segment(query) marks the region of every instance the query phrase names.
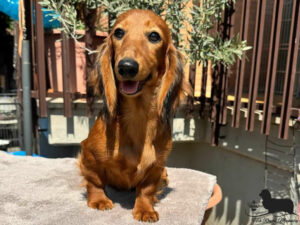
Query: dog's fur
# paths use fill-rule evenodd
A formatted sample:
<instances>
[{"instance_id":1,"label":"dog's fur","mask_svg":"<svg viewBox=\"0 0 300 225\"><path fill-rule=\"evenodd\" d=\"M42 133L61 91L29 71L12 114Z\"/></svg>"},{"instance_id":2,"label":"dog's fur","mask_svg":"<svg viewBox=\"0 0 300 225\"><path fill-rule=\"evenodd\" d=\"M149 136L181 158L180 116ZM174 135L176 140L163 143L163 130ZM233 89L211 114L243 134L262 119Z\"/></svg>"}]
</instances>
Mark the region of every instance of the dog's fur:
<instances>
[{"instance_id":1,"label":"dog's fur","mask_svg":"<svg viewBox=\"0 0 300 225\"><path fill-rule=\"evenodd\" d=\"M86 183L88 206L94 208L102 210L113 208L113 202L105 195L104 188L108 184L118 188L127 189L136 188L136 199L133 211L133 217L138 220L147 221L157 221L160 217L153 207L156 200L156 194L161 184L167 182L167 175L165 167L166 158L170 152L172 143L171 135L170 120L182 96L190 90L183 77L182 56L174 47L168 27L164 21L151 11L134 9L127 12L118 17L105 43L99 47L99 55L95 67L94 73L90 75L89 84L94 88L95 94L103 97L103 109L99 115L88 136L81 144L82 150L79 160L79 166ZM125 94L120 91L119 83L125 80L119 73L117 68L118 62L126 57L132 58L139 63L139 69L137 75L131 80L146 81L141 91L131 96ZM151 43L146 36L153 31L157 32L161 39L158 43ZM116 39L113 34L117 28L123 29L126 33L121 40Z\"/></svg>"}]
</instances>

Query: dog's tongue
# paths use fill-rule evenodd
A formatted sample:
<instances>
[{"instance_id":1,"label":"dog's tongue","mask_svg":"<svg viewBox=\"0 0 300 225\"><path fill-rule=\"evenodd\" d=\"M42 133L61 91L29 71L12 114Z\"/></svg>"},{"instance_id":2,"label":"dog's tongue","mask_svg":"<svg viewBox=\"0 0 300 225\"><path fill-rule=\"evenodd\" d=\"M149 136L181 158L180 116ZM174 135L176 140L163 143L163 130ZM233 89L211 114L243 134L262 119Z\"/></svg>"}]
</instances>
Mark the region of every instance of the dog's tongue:
<instances>
[{"instance_id":1,"label":"dog's tongue","mask_svg":"<svg viewBox=\"0 0 300 225\"><path fill-rule=\"evenodd\" d=\"M138 87L139 83L139 81L122 81L124 82L120 82L120 87L122 91L126 94L132 94L136 92L137 92Z\"/></svg>"}]
</instances>

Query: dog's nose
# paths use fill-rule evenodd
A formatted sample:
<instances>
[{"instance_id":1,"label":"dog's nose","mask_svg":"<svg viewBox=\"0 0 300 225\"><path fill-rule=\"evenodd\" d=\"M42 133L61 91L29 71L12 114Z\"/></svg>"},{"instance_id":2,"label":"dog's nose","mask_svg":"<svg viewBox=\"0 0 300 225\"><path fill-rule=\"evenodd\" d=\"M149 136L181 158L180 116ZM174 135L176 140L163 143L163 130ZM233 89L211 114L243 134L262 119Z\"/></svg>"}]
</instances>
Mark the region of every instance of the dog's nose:
<instances>
[{"instance_id":1,"label":"dog's nose","mask_svg":"<svg viewBox=\"0 0 300 225\"><path fill-rule=\"evenodd\" d=\"M121 60L120 60L118 64L118 70L119 74L125 78L132 78L136 76L138 72L139 68L139 64L134 60L129 58L125 58Z\"/></svg>"}]
</instances>

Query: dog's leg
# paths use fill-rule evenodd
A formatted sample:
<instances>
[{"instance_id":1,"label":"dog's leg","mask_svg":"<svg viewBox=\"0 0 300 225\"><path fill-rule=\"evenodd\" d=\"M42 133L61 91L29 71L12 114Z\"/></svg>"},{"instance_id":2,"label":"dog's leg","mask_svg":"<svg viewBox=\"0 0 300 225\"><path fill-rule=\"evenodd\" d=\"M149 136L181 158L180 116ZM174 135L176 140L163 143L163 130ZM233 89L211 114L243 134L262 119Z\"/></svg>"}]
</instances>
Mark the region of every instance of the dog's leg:
<instances>
[{"instance_id":1,"label":"dog's leg","mask_svg":"<svg viewBox=\"0 0 300 225\"><path fill-rule=\"evenodd\" d=\"M112 201L107 197L104 191L104 187L97 187L93 184L88 182L87 187L87 195L88 199L87 203L89 207L96 209L103 210L107 210L112 209L114 205Z\"/></svg>"},{"instance_id":2,"label":"dog's leg","mask_svg":"<svg viewBox=\"0 0 300 225\"><path fill-rule=\"evenodd\" d=\"M154 209L154 204L156 197L156 193L158 189L162 174L164 168L162 167L154 166L148 171L147 176L143 182L137 186L136 191L136 199L135 204L133 210L133 215L134 219L138 220L153 222L157 221L159 219L159 215Z\"/></svg>"},{"instance_id":3,"label":"dog's leg","mask_svg":"<svg viewBox=\"0 0 300 225\"><path fill-rule=\"evenodd\" d=\"M82 159L79 164L80 169L81 173L84 177L86 182L87 194L87 205L92 208L102 210L107 210L113 208L113 203L106 195L104 190L105 186L105 182L104 171L100 172L100 174L93 172L96 170L91 170L86 167L82 162Z\"/></svg>"},{"instance_id":4,"label":"dog's leg","mask_svg":"<svg viewBox=\"0 0 300 225\"><path fill-rule=\"evenodd\" d=\"M168 186L169 182L168 176L166 168L165 167L162 173L161 178L161 179L159 183L157 194L157 196L155 196L154 201L156 203L160 202L159 201L157 197L159 195L162 193L164 188Z\"/></svg>"},{"instance_id":5,"label":"dog's leg","mask_svg":"<svg viewBox=\"0 0 300 225\"><path fill-rule=\"evenodd\" d=\"M166 168L164 168L164 169L161 176L160 188L163 188L168 186L169 182L168 176Z\"/></svg>"}]
</instances>

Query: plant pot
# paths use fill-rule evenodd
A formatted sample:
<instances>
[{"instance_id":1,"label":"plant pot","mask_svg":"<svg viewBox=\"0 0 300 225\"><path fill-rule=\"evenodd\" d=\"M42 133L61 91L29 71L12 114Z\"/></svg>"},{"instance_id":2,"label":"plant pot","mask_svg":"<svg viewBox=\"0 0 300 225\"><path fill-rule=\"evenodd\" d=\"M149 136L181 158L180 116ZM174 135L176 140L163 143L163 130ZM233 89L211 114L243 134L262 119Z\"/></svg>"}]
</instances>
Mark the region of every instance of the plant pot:
<instances>
[{"instance_id":1,"label":"plant pot","mask_svg":"<svg viewBox=\"0 0 300 225\"><path fill-rule=\"evenodd\" d=\"M206 210L208 210L212 208L218 204L222 199L222 192L221 187L217 184L215 184L212 196L211 197L206 208Z\"/></svg>"},{"instance_id":2,"label":"plant pot","mask_svg":"<svg viewBox=\"0 0 300 225\"><path fill-rule=\"evenodd\" d=\"M214 207L218 204L219 204L222 199L222 191L221 187L217 184L215 184L213 192L211 198L210 198L208 203L206 209L203 220L201 225L205 225L211 213L213 207Z\"/></svg>"}]
</instances>

